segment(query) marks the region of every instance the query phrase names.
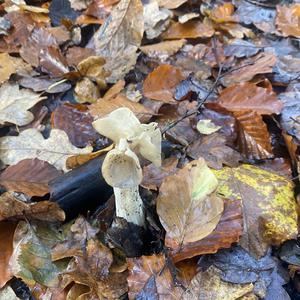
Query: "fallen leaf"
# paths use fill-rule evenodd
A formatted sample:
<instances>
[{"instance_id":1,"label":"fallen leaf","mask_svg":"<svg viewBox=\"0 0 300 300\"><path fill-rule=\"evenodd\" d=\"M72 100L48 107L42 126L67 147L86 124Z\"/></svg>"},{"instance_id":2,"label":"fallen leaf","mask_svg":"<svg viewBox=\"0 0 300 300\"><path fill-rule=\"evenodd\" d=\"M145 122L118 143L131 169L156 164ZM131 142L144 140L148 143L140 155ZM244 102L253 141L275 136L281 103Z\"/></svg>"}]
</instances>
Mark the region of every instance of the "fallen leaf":
<instances>
[{"instance_id":1,"label":"fallen leaf","mask_svg":"<svg viewBox=\"0 0 300 300\"><path fill-rule=\"evenodd\" d=\"M32 113L27 110L31 108L36 104L46 98L27 89L22 89L20 90L17 84L4 83L0 88L0 124L11 123L21 126L26 125L33 121L34 117Z\"/></svg>"},{"instance_id":2,"label":"fallen leaf","mask_svg":"<svg viewBox=\"0 0 300 300\"><path fill-rule=\"evenodd\" d=\"M189 21L190 20L197 18L201 15L198 13L191 12L191 13L184 14L178 17L178 19L179 23L183 24Z\"/></svg>"},{"instance_id":3,"label":"fallen leaf","mask_svg":"<svg viewBox=\"0 0 300 300\"><path fill-rule=\"evenodd\" d=\"M234 5L231 3L223 3L225 4L215 7L209 14L209 16L214 22L219 23L233 22L237 22L239 21L237 16L234 15Z\"/></svg>"},{"instance_id":4,"label":"fallen leaf","mask_svg":"<svg viewBox=\"0 0 300 300\"><path fill-rule=\"evenodd\" d=\"M206 38L210 37L214 34L214 30L212 25L208 22L203 22L195 20L192 20L182 24L178 22L176 23L172 23L171 25L163 35L162 37L167 40L171 39L178 39L193 38L191 39L200 38Z\"/></svg>"},{"instance_id":5,"label":"fallen leaf","mask_svg":"<svg viewBox=\"0 0 300 300\"><path fill-rule=\"evenodd\" d=\"M283 106L281 102L277 100L276 94L272 90L263 88L256 85L250 82L245 83L235 84L225 89L221 92L218 100L219 104L228 110L232 112L236 112L248 110L251 110L259 114L263 114L267 115L274 114L279 114L281 111Z\"/></svg>"},{"instance_id":6,"label":"fallen leaf","mask_svg":"<svg viewBox=\"0 0 300 300\"><path fill-rule=\"evenodd\" d=\"M16 71L13 59L13 57L12 57L6 53L0 53L0 67L1 71L0 78L0 82L1 84L9 79L11 75L15 73Z\"/></svg>"},{"instance_id":7,"label":"fallen leaf","mask_svg":"<svg viewBox=\"0 0 300 300\"><path fill-rule=\"evenodd\" d=\"M21 192L31 196L43 196L49 192L48 182L53 179L61 175L62 173L56 169L56 168L45 161L42 161L36 158L37 159L27 159L20 161L15 165L10 166L3 171L0 176L0 184L5 187L9 191Z\"/></svg>"},{"instance_id":8,"label":"fallen leaf","mask_svg":"<svg viewBox=\"0 0 300 300\"><path fill-rule=\"evenodd\" d=\"M252 292L253 290L253 284L236 284L228 283L220 279L221 274L220 270L213 266L211 266L207 270L203 272L199 272L193 279L190 286L181 299L188 300L234 300L243 299L242 297Z\"/></svg>"},{"instance_id":9,"label":"fallen leaf","mask_svg":"<svg viewBox=\"0 0 300 300\"><path fill-rule=\"evenodd\" d=\"M170 157L162 161L162 166L160 167L155 166L153 163L143 168L143 179L141 185L142 186L149 189L156 190L159 188L163 180L168 176L174 174L177 170L178 158L174 157Z\"/></svg>"},{"instance_id":10,"label":"fallen leaf","mask_svg":"<svg viewBox=\"0 0 300 300\"><path fill-rule=\"evenodd\" d=\"M174 103L174 92L176 87L181 81L185 79L185 78L180 69L176 67L169 65L165 64L159 66L148 75L144 82L143 87L143 92L144 96L154 100L162 101L166 103Z\"/></svg>"},{"instance_id":11,"label":"fallen leaf","mask_svg":"<svg viewBox=\"0 0 300 300\"><path fill-rule=\"evenodd\" d=\"M267 127L262 118L262 116L255 112L251 111L237 111L232 114L237 118L238 132L238 139L237 141L240 153L244 154L246 158L253 159L266 159L271 158L274 156L272 151L271 140Z\"/></svg>"},{"instance_id":12,"label":"fallen leaf","mask_svg":"<svg viewBox=\"0 0 300 300\"><path fill-rule=\"evenodd\" d=\"M92 126L93 118L89 113L87 107L81 104L75 104L67 103L60 106L53 111L51 117L51 124L53 128L57 128L62 130L66 132L72 144L78 147L84 147L91 144L95 142L99 135Z\"/></svg>"},{"instance_id":13,"label":"fallen leaf","mask_svg":"<svg viewBox=\"0 0 300 300\"><path fill-rule=\"evenodd\" d=\"M297 224L297 209L293 191L293 183L286 178L250 165L242 165L237 168L225 168L214 172L220 183L218 189L218 193L226 198L233 200L242 200L244 211L244 232L240 241L240 245L254 256L259 258L265 255L269 245L278 245L285 241L296 237L298 233Z\"/></svg>"},{"instance_id":14,"label":"fallen leaf","mask_svg":"<svg viewBox=\"0 0 300 300\"><path fill-rule=\"evenodd\" d=\"M126 73L132 69L136 62L137 56L136 52L141 43L144 29L143 12L143 6L140 0L121 0L113 9L110 16L95 34L93 40L97 55L101 56L106 59L105 69L111 71L111 75L107 80L110 82L115 82L124 77Z\"/></svg>"},{"instance_id":15,"label":"fallen leaf","mask_svg":"<svg viewBox=\"0 0 300 300\"><path fill-rule=\"evenodd\" d=\"M187 152L188 156L194 159L198 159L202 156L204 158L209 167L216 169L222 169L223 164L232 167L237 167L242 159L242 157L239 152L236 151L232 148L226 145L226 138L218 133L216 133L196 140L188 145Z\"/></svg>"},{"instance_id":16,"label":"fallen leaf","mask_svg":"<svg viewBox=\"0 0 300 300\"><path fill-rule=\"evenodd\" d=\"M157 199L157 212L163 226L166 231L165 244L173 250L179 252L184 248L186 244L200 240L209 235L216 227L221 217L224 208L222 199L216 196L214 192L217 187L218 183L216 178L208 167L203 159L191 162L175 174L165 178L160 188L159 195Z\"/></svg>"},{"instance_id":17,"label":"fallen leaf","mask_svg":"<svg viewBox=\"0 0 300 300\"><path fill-rule=\"evenodd\" d=\"M0 298L3 300L19 300L21 299L17 297L13 289L8 285L6 286L0 290Z\"/></svg>"},{"instance_id":18,"label":"fallen leaf","mask_svg":"<svg viewBox=\"0 0 300 300\"><path fill-rule=\"evenodd\" d=\"M197 130L202 134L208 135L213 133L221 129L221 126L218 126L215 124L209 119L202 119L198 121L197 126Z\"/></svg>"},{"instance_id":19,"label":"fallen leaf","mask_svg":"<svg viewBox=\"0 0 300 300\"><path fill-rule=\"evenodd\" d=\"M295 4L288 6L286 5L282 6L278 5L277 8L276 25L278 29L282 34L285 37L289 36L293 36L299 38L300 36L300 27L299 23L300 11L300 4L296 3Z\"/></svg>"},{"instance_id":20,"label":"fallen leaf","mask_svg":"<svg viewBox=\"0 0 300 300\"><path fill-rule=\"evenodd\" d=\"M272 73L274 67L276 63L276 55L269 53L260 53L255 56L249 58L242 61L235 66L233 71L225 75L221 80L222 84L226 86L230 86L234 84L242 82L246 82L252 79L255 75L260 74Z\"/></svg>"},{"instance_id":21,"label":"fallen leaf","mask_svg":"<svg viewBox=\"0 0 300 300\"><path fill-rule=\"evenodd\" d=\"M50 248L45 245L41 241L36 235L33 225L21 221L18 224L14 234L13 251L10 261L10 267L13 274L15 276L22 279L27 285L34 285L36 282L48 287L55 287L58 283L58 277L59 271L56 266L52 262Z\"/></svg>"},{"instance_id":22,"label":"fallen leaf","mask_svg":"<svg viewBox=\"0 0 300 300\"><path fill-rule=\"evenodd\" d=\"M7 136L0 138L0 149L1 159L4 164L13 165L24 159L30 159L37 158L48 162L58 169L61 170L67 171L65 163L68 157L77 154L86 154L92 152L92 147L88 146L82 149L77 148L71 144L66 133L64 131L57 129L51 129L50 136L48 139L44 139L42 134L36 129L31 129L27 129L23 131L17 136Z\"/></svg>"},{"instance_id":23,"label":"fallen leaf","mask_svg":"<svg viewBox=\"0 0 300 300\"><path fill-rule=\"evenodd\" d=\"M168 9L164 8L160 8L157 2L156 1L152 1L144 5L144 28L146 35L148 39L153 39L158 37L168 26L170 22L170 18L172 14Z\"/></svg>"},{"instance_id":24,"label":"fallen leaf","mask_svg":"<svg viewBox=\"0 0 300 300\"><path fill-rule=\"evenodd\" d=\"M88 154L83 154L69 157L66 162L66 165L68 169L73 169L78 167L81 165L82 165L95 158L105 154L109 151L112 150L114 145L112 143L111 145L98 151Z\"/></svg>"},{"instance_id":25,"label":"fallen leaf","mask_svg":"<svg viewBox=\"0 0 300 300\"><path fill-rule=\"evenodd\" d=\"M78 81L74 90L74 95L77 102L82 103L87 103L85 102L91 103L95 103L100 96L100 92L98 86L93 81L86 77L84 77L84 78Z\"/></svg>"},{"instance_id":26,"label":"fallen leaf","mask_svg":"<svg viewBox=\"0 0 300 300\"><path fill-rule=\"evenodd\" d=\"M73 46L73 47L68 48L66 55L67 62L69 66L76 66L82 61L87 58L91 56L95 56L95 52L94 50L89 48L85 48Z\"/></svg>"},{"instance_id":27,"label":"fallen leaf","mask_svg":"<svg viewBox=\"0 0 300 300\"><path fill-rule=\"evenodd\" d=\"M89 107L89 111L92 116L96 119L101 118L107 115L118 108L125 107L129 108L140 120L150 120L150 119L154 114L152 111L143 105L139 103L138 103L128 100L126 96L122 94L119 94L113 98L108 100L104 98L100 99L95 103L91 104Z\"/></svg>"},{"instance_id":28,"label":"fallen leaf","mask_svg":"<svg viewBox=\"0 0 300 300\"><path fill-rule=\"evenodd\" d=\"M186 0L157 0L158 3L160 7L163 7L169 9L173 9L177 8L186 2L188 1Z\"/></svg>"},{"instance_id":29,"label":"fallen leaf","mask_svg":"<svg viewBox=\"0 0 300 300\"><path fill-rule=\"evenodd\" d=\"M87 9L88 5L93 1L91 0L69 0L71 7L76 10L82 10Z\"/></svg>"},{"instance_id":30,"label":"fallen leaf","mask_svg":"<svg viewBox=\"0 0 300 300\"><path fill-rule=\"evenodd\" d=\"M51 222L64 221L65 219L65 215L64 211L60 209L57 203L46 201L42 201L35 203L27 203L15 197L13 193L7 192L0 196L0 202L1 206L0 211L0 221L5 220L10 218L23 219L25 216L29 219L45 221Z\"/></svg>"},{"instance_id":31,"label":"fallen leaf","mask_svg":"<svg viewBox=\"0 0 300 300\"><path fill-rule=\"evenodd\" d=\"M198 241L187 244L179 253L175 251L171 252L172 260L175 262L186 260L188 258L196 257L200 255L212 253L216 253L219 249L224 248L230 248L232 244L238 242L243 231L243 213L242 208L241 201L232 201L224 198L224 211L219 222L217 226L209 235L202 239Z\"/></svg>"},{"instance_id":32,"label":"fallen leaf","mask_svg":"<svg viewBox=\"0 0 300 300\"><path fill-rule=\"evenodd\" d=\"M167 264L166 259L163 254L156 254L158 255L146 256L142 256L138 258L131 258L127 259L129 272L129 275L127 279L128 283L129 289L128 295L130 300L133 299L149 299L152 297L156 297L152 299L165 300L174 300L181 299L181 295L183 291L178 287L176 287L173 281L172 274Z\"/></svg>"},{"instance_id":33,"label":"fallen leaf","mask_svg":"<svg viewBox=\"0 0 300 300\"><path fill-rule=\"evenodd\" d=\"M169 41L165 41L158 43L154 44L140 47L141 51L149 57L149 58L158 59L161 61L165 61L168 58L176 53L183 47L186 42L186 40L182 39L180 40Z\"/></svg>"},{"instance_id":34,"label":"fallen leaf","mask_svg":"<svg viewBox=\"0 0 300 300\"><path fill-rule=\"evenodd\" d=\"M267 255L257 260L250 255L247 251L238 246L236 246L229 250L221 250L216 254L207 256L201 261L200 266L213 265L220 270L221 270L220 277L223 281L234 284L243 284L252 283L254 286L253 293L259 298L268 299L290 299L286 291L282 286L288 282L289 278L287 271L282 268L281 265L277 259L272 257L270 251L269 251ZM272 298L271 294L273 294L273 298Z\"/></svg>"},{"instance_id":35,"label":"fallen leaf","mask_svg":"<svg viewBox=\"0 0 300 300\"><path fill-rule=\"evenodd\" d=\"M234 56L238 58L249 57L250 57L258 53L261 49L261 48L252 43L251 42L240 39L233 39L230 43L225 46L224 51L225 56L229 57Z\"/></svg>"},{"instance_id":36,"label":"fallen leaf","mask_svg":"<svg viewBox=\"0 0 300 300\"><path fill-rule=\"evenodd\" d=\"M13 276L13 275L9 267L9 264L10 258L13 252L13 239L14 233L16 226L16 224L11 222L6 222L2 221L1 223L0 221L0 238L2 242L0 244L0 254L1 252L0 259L0 289L2 289L5 285ZM0 295L0 299L2 299L1 296L1 292Z\"/></svg>"}]
</instances>

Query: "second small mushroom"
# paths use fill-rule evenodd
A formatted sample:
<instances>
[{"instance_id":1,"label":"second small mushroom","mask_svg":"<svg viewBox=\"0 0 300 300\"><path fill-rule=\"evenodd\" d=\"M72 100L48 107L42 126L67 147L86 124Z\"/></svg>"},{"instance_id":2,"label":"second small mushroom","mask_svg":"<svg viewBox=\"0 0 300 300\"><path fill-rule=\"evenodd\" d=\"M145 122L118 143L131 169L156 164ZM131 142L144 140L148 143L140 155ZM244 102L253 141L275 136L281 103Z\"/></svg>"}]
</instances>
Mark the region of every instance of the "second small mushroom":
<instances>
[{"instance_id":1,"label":"second small mushroom","mask_svg":"<svg viewBox=\"0 0 300 300\"><path fill-rule=\"evenodd\" d=\"M139 194L139 185L142 180L142 169L137 154L139 154L159 167L161 164L161 133L156 124L158 123L142 124L130 109L126 108L118 108L105 117L92 122L94 127L100 134L109 138L115 143L116 147L107 153L102 166L102 174L107 183L112 186L114 190L116 209L116 216L124 218L128 221L140 226L145 226L145 218L143 202Z\"/></svg>"}]
</instances>

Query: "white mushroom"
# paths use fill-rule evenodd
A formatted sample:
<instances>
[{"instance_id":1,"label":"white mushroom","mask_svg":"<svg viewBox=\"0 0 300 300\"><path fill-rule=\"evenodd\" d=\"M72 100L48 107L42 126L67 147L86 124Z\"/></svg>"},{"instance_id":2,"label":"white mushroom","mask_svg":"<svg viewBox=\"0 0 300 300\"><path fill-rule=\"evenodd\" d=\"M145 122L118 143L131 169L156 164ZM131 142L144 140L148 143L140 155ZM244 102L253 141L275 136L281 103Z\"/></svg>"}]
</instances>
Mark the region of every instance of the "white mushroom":
<instances>
[{"instance_id":1,"label":"white mushroom","mask_svg":"<svg viewBox=\"0 0 300 300\"><path fill-rule=\"evenodd\" d=\"M139 185L142 180L142 170L137 155L138 153L145 158L153 163L157 166L161 166L161 133L156 123L145 124L141 124L132 111L127 108L119 108L103 118L97 120L93 122L94 128L101 134L109 138L115 143L116 147L107 154L102 165L102 174L107 183L113 187L114 191L116 207L116 215L143 227L145 223L144 209L142 200L139 194Z\"/></svg>"}]
</instances>

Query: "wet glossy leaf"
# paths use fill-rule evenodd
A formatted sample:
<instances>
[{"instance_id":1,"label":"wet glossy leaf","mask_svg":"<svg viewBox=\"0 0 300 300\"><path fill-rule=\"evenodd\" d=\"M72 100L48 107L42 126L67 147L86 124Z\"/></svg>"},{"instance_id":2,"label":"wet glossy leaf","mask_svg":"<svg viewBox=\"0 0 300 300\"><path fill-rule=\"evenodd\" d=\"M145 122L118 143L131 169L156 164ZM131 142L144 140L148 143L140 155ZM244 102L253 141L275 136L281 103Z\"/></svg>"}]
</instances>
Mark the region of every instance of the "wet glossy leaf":
<instances>
[{"instance_id":1,"label":"wet glossy leaf","mask_svg":"<svg viewBox=\"0 0 300 300\"><path fill-rule=\"evenodd\" d=\"M1 160L6 164L11 165L15 164L24 159L30 159L37 158L48 162L58 169L67 171L65 164L68 157L77 154L86 154L92 152L92 147L88 147L81 149L77 148L71 144L66 133L64 131L57 129L52 130L48 139L44 139L41 133L37 130L32 128L23 131L17 136L5 136L0 139L0 146Z\"/></svg>"},{"instance_id":2,"label":"wet glossy leaf","mask_svg":"<svg viewBox=\"0 0 300 300\"><path fill-rule=\"evenodd\" d=\"M223 168L222 170L214 171L220 183L218 189L218 193L231 200L242 200L243 204L245 220L244 227L244 232L240 242L241 246L255 256L260 257L264 256L269 245L278 245L288 239L294 238L298 234L297 223L297 210L293 192L293 183L286 178L250 165L242 165L237 168Z\"/></svg>"},{"instance_id":3,"label":"wet glossy leaf","mask_svg":"<svg viewBox=\"0 0 300 300\"><path fill-rule=\"evenodd\" d=\"M165 244L174 251L180 252L181 249L184 249L185 245L202 239L210 234L216 227L221 217L224 208L222 199L217 197L214 192L218 184L216 179L212 172L207 166L203 158L188 164L174 175L169 176L164 179L160 188L160 192L157 201L157 212L161 222L166 231Z\"/></svg>"},{"instance_id":4,"label":"wet glossy leaf","mask_svg":"<svg viewBox=\"0 0 300 300\"><path fill-rule=\"evenodd\" d=\"M164 101L162 102L170 103L174 102L174 92L176 87L181 81L185 79L185 78L180 69L166 64L158 67L148 75L144 82L143 87L143 95L153 100Z\"/></svg>"},{"instance_id":5,"label":"wet glossy leaf","mask_svg":"<svg viewBox=\"0 0 300 300\"><path fill-rule=\"evenodd\" d=\"M63 173L56 169L56 168L45 161L42 161L38 159L26 159L19 162L15 165L13 165L5 169L5 170L0 176L0 184L5 187L9 191L21 192L31 196L43 196L49 192L48 182L53 179L61 175Z\"/></svg>"},{"instance_id":6,"label":"wet glossy leaf","mask_svg":"<svg viewBox=\"0 0 300 300\"><path fill-rule=\"evenodd\" d=\"M277 99L276 95L272 90L256 86L255 84L248 82L246 83L236 84L229 87L225 89L221 92L218 100L221 106L222 106L228 110L234 112L236 111L251 110L259 114L263 114L267 115L272 114L279 114L282 109L282 103Z\"/></svg>"}]
</instances>

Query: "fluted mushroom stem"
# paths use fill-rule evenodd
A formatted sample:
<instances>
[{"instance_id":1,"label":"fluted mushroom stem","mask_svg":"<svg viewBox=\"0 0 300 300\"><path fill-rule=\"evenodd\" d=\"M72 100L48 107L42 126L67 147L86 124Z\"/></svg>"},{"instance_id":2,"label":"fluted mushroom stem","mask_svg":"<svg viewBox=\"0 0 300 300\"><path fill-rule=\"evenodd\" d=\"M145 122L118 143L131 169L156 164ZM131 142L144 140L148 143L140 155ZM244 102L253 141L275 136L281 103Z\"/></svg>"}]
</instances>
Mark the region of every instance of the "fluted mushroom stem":
<instances>
[{"instance_id":1,"label":"fluted mushroom stem","mask_svg":"<svg viewBox=\"0 0 300 300\"><path fill-rule=\"evenodd\" d=\"M114 187L115 202L116 208L116 216L124 218L128 221L140 226L145 226L145 216L143 202L139 194L139 190L138 186L130 188L120 188Z\"/></svg>"}]
</instances>

